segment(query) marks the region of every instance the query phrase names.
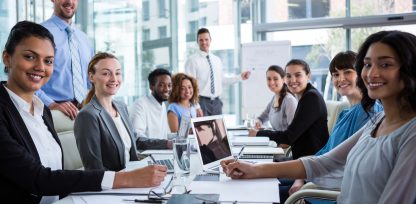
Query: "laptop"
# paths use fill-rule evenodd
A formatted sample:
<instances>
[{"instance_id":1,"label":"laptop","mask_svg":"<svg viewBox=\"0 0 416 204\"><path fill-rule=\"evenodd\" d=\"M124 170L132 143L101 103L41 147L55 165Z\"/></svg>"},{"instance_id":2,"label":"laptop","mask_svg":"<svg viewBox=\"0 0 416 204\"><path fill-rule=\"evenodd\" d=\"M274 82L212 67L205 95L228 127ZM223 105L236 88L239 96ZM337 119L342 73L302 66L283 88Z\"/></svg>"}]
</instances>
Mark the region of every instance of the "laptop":
<instances>
[{"instance_id":1,"label":"laptop","mask_svg":"<svg viewBox=\"0 0 416 204\"><path fill-rule=\"evenodd\" d=\"M188 137L188 133L191 121L191 119L190 114L183 114L180 122L178 131L176 137L182 138L186 138ZM163 165L167 166L168 170L166 171L169 173L173 173L174 171L173 159L161 159L159 160L153 160L156 162L148 161L149 166L150 164L154 164Z\"/></svg>"},{"instance_id":2,"label":"laptop","mask_svg":"<svg viewBox=\"0 0 416 204\"><path fill-rule=\"evenodd\" d=\"M223 115L216 115L214 116L208 116L204 117L192 118L191 121L193 132L197 141L198 155L203 166L203 171L213 171L213 169L219 167L222 160L230 159L234 159L232 152L231 144L228 137L227 130L225 125Z\"/></svg>"}]
</instances>

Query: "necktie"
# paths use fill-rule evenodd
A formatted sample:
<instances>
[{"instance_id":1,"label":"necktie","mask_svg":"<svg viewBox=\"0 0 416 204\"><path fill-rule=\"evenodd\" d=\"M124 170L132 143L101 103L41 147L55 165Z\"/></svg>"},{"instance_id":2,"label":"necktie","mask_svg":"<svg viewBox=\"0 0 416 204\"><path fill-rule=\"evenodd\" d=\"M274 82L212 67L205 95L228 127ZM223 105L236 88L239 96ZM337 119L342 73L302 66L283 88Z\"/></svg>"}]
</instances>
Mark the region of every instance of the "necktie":
<instances>
[{"instance_id":1,"label":"necktie","mask_svg":"<svg viewBox=\"0 0 416 204\"><path fill-rule=\"evenodd\" d=\"M71 55L71 62L72 78L74 95L75 99L78 103L82 103L83 100L86 94L86 92L84 88L83 75L80 62L80 57L78 51L78 43L73 34L74 30L69 26L65 29L68 35L70 51Z\"/></svg>"},{"instance_id":2,"label":"necktie","mask_svg":"<svg viewBox=\"0 0 416 204\"><path fill-rule=\"evenodd\" d=\"M214 78L214 74L212 64L210 60L209 55L206 56L210 69L210 89L212 94L215 94L215 87Z\"/></svg>"}]
</instances>

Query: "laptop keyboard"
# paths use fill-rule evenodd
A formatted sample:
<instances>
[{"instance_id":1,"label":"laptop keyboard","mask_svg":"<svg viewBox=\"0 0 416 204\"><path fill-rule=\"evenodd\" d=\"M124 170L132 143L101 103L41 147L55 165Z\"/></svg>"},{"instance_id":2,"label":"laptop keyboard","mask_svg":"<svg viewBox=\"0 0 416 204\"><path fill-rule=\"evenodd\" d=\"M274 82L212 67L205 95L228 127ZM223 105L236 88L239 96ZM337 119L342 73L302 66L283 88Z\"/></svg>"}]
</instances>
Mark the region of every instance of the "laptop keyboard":
<instances>
[{"instance_id":1,"label":"laptop keyboard","mask_svg":"<svg viewBox=\"0 0 416 204\"><path fill-rule=\"evenodd\" d=\"M160 160L155 160L157 165L163 165L167 167L168 168L168 172L173 172L174 170L173 160L171 159L162 159ZM153 162L149 161L148 160L148 164L151 165L153 164Z\"/></svg>"},{"instance_id":2,"label":"laptop keyboard","mask_svg":"<svg viewBox=\"0 0 416 204\"><path fill-rule=\"evenodd\" d=\"M239 158L242 159L273 159L274 155L270 154L244 154Z\"/></svg>"}]
</instances>

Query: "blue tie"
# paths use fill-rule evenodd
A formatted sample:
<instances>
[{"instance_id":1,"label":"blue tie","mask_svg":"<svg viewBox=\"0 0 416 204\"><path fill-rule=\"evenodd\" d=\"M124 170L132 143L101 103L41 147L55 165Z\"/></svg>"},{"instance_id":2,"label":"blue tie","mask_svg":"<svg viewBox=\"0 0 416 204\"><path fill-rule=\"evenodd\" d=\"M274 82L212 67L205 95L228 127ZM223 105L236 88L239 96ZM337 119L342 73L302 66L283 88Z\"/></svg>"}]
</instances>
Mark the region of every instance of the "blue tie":
<instances>
[{"instance_id":1,"label":"blue tie","mask_svg":"<svg viewBox=\"0 0 416 204\"><path fill-rule=\"evenodd\" d=\"M74 29L69 26L65 29L68 35L70 51L71 55L71 61L72 79L74 95L75 99L78 103L82 103L83 100L86 94L84 87L83 75L80 62L80 57L78 51L78 43L74 35L73 36L74 30Z\"/></svg>"},{"instance_id":2,"label":"blue tie","mask_svg":"<svg viewBox=\"0 0 416 204\"><path fill-rule=\"evenodd\" d=\"M214 95L215 93L215 87L214 74L212 64L210 60L209 55L206 56L210 69L210 89L212 94Z\"/></svg>"}]
</instances>

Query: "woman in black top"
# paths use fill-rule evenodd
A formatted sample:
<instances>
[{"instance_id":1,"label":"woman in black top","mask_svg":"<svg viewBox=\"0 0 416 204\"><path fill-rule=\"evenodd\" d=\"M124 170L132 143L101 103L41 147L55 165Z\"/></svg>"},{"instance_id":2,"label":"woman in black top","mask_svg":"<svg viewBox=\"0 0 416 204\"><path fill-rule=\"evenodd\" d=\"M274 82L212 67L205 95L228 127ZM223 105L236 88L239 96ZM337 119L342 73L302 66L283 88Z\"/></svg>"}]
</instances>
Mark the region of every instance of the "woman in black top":
<instances>
[{"instance_id":1,"label":"woman in black top","mask_svg":"<svg viewBox=\"0 0 416 204\"><path fill-rule=\"evenodd\" d=\"M308 155L313 155L325 145L329 136L327 124L327 112L325 103L323 98L318 91L308 81L311 77L309 65L305 61L297 59L293 59L286 64L286 82L291 92L294 93L298 100L298 105L292 122L286 131L259 130L250 130L250 135L266 136L279 144L286 144L292 146L292 151L293 159Z\"/></svg>"}]
</instances>

